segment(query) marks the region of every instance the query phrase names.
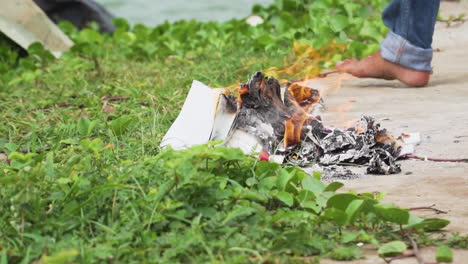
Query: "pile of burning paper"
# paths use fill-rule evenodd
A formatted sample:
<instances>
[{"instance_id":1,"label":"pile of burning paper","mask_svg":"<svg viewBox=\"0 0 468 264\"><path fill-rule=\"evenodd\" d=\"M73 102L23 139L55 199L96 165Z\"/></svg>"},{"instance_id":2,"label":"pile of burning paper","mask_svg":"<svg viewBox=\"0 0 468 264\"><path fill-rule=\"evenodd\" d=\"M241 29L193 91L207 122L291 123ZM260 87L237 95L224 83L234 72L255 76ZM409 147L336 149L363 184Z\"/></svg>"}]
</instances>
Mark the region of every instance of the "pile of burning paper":
<instances>
[{"instance_id":1,"label":"pile of burning paper","mask_svg":"<svg viewBox=\"0 0 468 264\"><path fill-rule=\"evenodd\" d=\"M296 82L289 83L283 89L277 79L265 77L261 72L256 72L247 83L239 85L238 96L230 95L216 89L212 89L198 82L194 82L181 113L162 141L162 147L169 146L179 149L216 140L222 140L226 146L240 148L246 153L261 153L261 157L271 161L307 167L314 166L329 166L354 164L367 166L367 172L374 174L392 174L401 172L400 166L394 162L402 155L412 152L412 143L406 144L408 137L395 139L372 118L364 116L351 127L343 130L326 128L315 111L323 102L319 91Z\"/></svg>"}]
</instances>

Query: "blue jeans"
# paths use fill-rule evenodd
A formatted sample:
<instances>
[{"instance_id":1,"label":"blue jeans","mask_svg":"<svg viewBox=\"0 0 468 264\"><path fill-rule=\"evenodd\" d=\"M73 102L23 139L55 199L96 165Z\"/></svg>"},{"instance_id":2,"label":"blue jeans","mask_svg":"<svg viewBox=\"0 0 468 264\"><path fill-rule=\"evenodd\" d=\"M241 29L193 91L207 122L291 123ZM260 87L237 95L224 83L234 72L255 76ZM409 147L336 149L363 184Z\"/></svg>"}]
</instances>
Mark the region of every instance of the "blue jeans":
<instances>
[{"instance_id":1,"label":"blue jeans","mask_svg":"<svg viewBox=\"0 0 468 264\"><path fill-rule=\"evenodd\" d=\"M431 71L431 63L433 54L432 45L432 39L435 25L440 4L440 0L393 0L386 8L382 15L384 24L391 29L384 41L381 44L381 54L384 59L411 69L422 71Z\"/></svg>"}]
</instances>

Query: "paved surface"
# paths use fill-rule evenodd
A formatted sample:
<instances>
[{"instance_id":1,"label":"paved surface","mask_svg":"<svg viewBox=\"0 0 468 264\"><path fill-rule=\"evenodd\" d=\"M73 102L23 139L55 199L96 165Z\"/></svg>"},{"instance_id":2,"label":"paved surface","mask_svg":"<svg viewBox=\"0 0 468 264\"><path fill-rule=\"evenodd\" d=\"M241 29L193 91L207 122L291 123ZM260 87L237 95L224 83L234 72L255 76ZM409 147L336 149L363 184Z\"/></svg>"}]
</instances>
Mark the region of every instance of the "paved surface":
<instances>
[{"instance_id":1,"label":"paved surface","mask_svg":"<svg viewBox=\"0 0 468 264\"><path fill-rule=\"evenodd\" d=\"M416 155L438 158L468 158L468 22L448 28L442 23L437 24L433 48L437 50L433 61L434 73L428 86L424 88L409 88L395 81L385 81L369 79L363 80L354 79L343 82L342 88L337 94L328 96L325 101L329 108L323 119L334 125L343 125L346 120L353 120L362 115L371 115L380 121L381 125L397 136L403 132L420 132L423 141L416 149ZM417 214L428 217L442 217L450 220L451 224L447 227L448 231L468 234L468 163L442 163L414 160L401 161L403 173L397 175L385 176L367 176L361 179L346 182L347 188L360 192L375 191L383 191L388 193L386 201L407 207L429 206L435 203L437 208L449 212L444 215L437 215L430 211L418 211ZM468 2L456 3L442 2L442 15L446 17L450 14L468 13ZM347 263L385 263L376 256L375 250L369 250L366 259ZM455 254L455 263L459 264L468 263L468 251L458 250ZM424 249L427 262L434 262L434 249ZM418 263L414 258L392 262L393 264ZM323 261L323 263L341 263L330 261Z\"/></svg>"}]
</instances>

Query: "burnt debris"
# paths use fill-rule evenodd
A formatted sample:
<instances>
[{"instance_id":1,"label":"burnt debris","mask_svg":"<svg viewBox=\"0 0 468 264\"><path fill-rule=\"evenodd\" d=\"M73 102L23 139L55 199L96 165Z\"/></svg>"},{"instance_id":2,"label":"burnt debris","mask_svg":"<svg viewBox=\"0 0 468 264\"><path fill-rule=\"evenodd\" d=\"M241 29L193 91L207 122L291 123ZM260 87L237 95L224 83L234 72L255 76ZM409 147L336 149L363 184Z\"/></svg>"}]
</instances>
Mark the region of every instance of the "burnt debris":
<instances>
[{"instance_id":1,"label":"burnt debris","mask_svg":"<svg viewBox=\"0 0 468 264\"><path fill-rule=\"evenodd\" d=\"M260 72L256 72L247 84L241 84L237 100L232 97L223 97L223 101L229 98L231 107L237 103L237 113L233 121L226 140L230 146L236 146L236 143L231 142L235 134L249 135L254 137L260 147L255 147L276 156L282 156L285 163L301 166L310 166L314 164L325 166L348 165L352 164L363 165L367 167L367 172L373 174L395 174L401 171L400 166L395 162L399 155L401 148L396 140L377 124L373 118L365 116L355 123L353 127L345 130L329 129L323 126L320 118L311 114L314 108L321 100L319 91L290 82L283 92L278 81L273 78L267 78Z\"/></svg>"}]
</instances>

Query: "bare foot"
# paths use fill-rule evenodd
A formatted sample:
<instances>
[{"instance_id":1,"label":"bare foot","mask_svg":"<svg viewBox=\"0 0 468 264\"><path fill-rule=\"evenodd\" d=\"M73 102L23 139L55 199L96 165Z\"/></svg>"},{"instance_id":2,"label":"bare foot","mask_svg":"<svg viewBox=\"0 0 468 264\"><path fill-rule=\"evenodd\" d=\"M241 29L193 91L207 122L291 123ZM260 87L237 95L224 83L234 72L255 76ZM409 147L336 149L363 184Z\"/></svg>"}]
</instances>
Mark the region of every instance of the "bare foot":
<instances>
[{"instance_id":1,"label":"bare foot","mask_svg":"<svg viewBox=\"0 0 468 264\"><path fill-rule=\"evenodd\" d=\"M413 70L387 61L381 57L380 50L359 61L349 59L337 64L336 68L340 71L349 73L360 78L375 78L389 80L397 79L402 82L410 86L419 87L425 86L428 82L430 77L430 72Z\"/></svg>"}]
</instances>

